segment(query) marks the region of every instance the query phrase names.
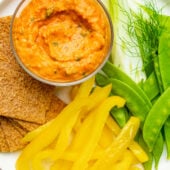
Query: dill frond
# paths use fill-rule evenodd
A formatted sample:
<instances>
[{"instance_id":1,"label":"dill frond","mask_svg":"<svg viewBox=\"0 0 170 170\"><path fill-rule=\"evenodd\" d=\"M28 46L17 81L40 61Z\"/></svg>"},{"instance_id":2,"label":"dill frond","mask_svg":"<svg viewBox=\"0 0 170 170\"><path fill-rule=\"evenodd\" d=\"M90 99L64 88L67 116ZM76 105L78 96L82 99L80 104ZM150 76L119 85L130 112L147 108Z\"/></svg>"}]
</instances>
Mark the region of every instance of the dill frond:
<instances>
[{"instance_id":1,"label":"dill frond","mask_svg":"<svg viewBox=\"0 0 170 170\"><path fill-rule=\"evenodd\" d=\"M162 10L157 7L156 2L154 0L150 1L145 1L145 5L144 6L140 5L138 9L138 12L134 12L131 8L127 11L123 11L124 15L127 17L126 30L130 40L127 42L130 53L134 53L134 50L132 52L131 49L136 48L135 52L136 51L140 54L136 54L136 56L140 56L142 60L143 64L143 69L147 78L151 74L154 68L154 59L158 54L159 38L161 34L164 29L164 24L161 19L162 13L161 15Z\"/></svg>"}]
</instances>

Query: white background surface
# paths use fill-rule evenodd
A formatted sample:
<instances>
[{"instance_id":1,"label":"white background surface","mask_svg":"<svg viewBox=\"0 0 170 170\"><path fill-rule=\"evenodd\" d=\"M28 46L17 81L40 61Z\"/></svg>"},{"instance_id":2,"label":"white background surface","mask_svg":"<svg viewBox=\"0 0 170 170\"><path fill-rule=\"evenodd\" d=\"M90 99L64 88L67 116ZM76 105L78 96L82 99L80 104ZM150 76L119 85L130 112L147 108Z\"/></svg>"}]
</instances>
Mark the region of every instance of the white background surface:
<instances>
[{"instance_id":1,"label":"white background surface","mask_svg":"<svg viewBox=\"0 0 170 170\"><path fill-rule=\"evenodd\" d=\"M19 154L19 152L15 152L17 153L0 153L0 170L15 170L15 163L17 158ZM20 0L0 0L0 17L10 15L12 15L17 5L19 4ZM166 159L166 155L165 150L163 154L164 155L162 155L158 170L170 170L170 161L167 161ZM163 6L168 2L170 2L170 0L158 0L160 5ZM135 1L139 2L142 0L127 0L128 3L133 6L133 5ZM164 13L168 14L170 11L170 6L167 6L164 11ZM108 0L102 0L103 2ZM154 170L154 168L152 169Z\"/></svg>"}]
</instances>

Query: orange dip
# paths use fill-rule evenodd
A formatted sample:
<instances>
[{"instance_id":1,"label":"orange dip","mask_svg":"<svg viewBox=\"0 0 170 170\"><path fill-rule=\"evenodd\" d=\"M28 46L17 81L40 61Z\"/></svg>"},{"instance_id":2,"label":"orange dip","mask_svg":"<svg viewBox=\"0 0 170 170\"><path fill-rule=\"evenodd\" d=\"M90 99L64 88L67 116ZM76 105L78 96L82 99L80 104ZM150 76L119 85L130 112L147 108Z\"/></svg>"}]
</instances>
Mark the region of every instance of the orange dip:
<instances>
[{"instance_id":1,"label":"orange dip","mask_svg":"<svg viewBox=\"0 0 170 170\"><path fill-rule=\"evenodd\" d=\"M105 58L110 47L111 37L111 32L109 22L105 13L101 6L96 3L96 0L32 0L23 10L19 16L14 20L13 35L14 44L18 55L25 66L35 74L44 79L59 82L68 82L81 79L82 77L86 76L95 71Z\"/></svg>"}]
</instances>

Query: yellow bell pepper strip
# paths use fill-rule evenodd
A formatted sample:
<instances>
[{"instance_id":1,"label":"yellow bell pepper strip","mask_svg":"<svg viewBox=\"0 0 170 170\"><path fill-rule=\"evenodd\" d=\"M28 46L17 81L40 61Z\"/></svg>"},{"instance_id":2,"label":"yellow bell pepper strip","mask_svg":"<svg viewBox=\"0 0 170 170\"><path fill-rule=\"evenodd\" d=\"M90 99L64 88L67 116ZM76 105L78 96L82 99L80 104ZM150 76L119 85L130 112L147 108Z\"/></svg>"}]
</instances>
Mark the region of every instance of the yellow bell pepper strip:
<instances>
[{"instance_id":1,"label":"yellow bell pepper strip","mask_svg":"<svg viewBox=\"0 0 170 170\"><path fill-rule=\"evenodd\" d=\"M76 85L72 87L70 91L70 95L69 93L71 100L73 100L77 94L80 87L80 85Z\"/></svg>"},{"instance_id":2,"label":"yellow bell pepper strip","mask_svg":"<svg viewBox=\"0 0 170 170\"><path fill-rule=\"evenodd\" d=\"M39 126L38 128L34 130L29 132L21 139L23 143L31 142L34 138L35 138L43 131L49 126L50 126L50 125L54 120L55 119L51 120L43 125Z\"/></svg>"},{"instance_id":3,"label":"yellow bell pepper strip","mask_svg":"<svg viewBox=\"0 0 170 170\"><path fill-rule=\"evenodd\" d=\"M129 148L141 163L147 162L149 159L148 155L146 153L137 142L134 141L130 144Z\"/></svg>"},{"instance_id":4,"label":"yellow bell pepper strip","mask_svg":"<svg viewBox=\"0 0 170 170\"><path fill-rule=\"evenodd\" d=\"M74 162L75 161L79 158L80 154L77 152L65 151L60 157L60 159L69 161ZM95 151L91 157L90 159L93 160L99 159L103 153L103 150L98 150L100 151ZM45 158L41 158L39 159L43 159Z\"/></svg>"},{"instance_id":5,"label":"yellow bell pepper strip","mask_svg":"<svg viewBox=\"0 0 170 170\"><path fill-rule=\"evenodd\" d=\"M106 122L106 124L110 129L116 136L120 133L121 129L114 119L110 116L109 116Z\"/></svg>"},{"instance_id":6,"label":"yellow bell pepper strip","mask_svg":"<svg viewBox=\"0 0 170 170\"><path fill-rule=\"evenodd\" d=\"M33 157L31 163L31 170L42 170L46 169L43 165L41 161L38 160L43 160L47 158L49 155L54 154L54 151L56 150L51 149L47 149L45 150L40 152ZM50 160L49 160L49 161L53 162Z\"/></svg>"},{"instance_id":7,"label":"yellow bell pepper strip","mask_svg":"<svg viewBox=\"0 0 170 170\"><path fill-rule=\"evenodd\" d=\"M144 167L140 164L135 164L137 165L133 165L128 169L131 170L144 170Z\"/></svg>"},{"instance_id":8,"label":"yellow bell pepper strip","mask_svg":"<svg viewBox=\"0 0 170 170\"><path fill-rule=\"evenodd\" d=\"M111 128L109 128L105 125L102 132L100 139L98 143L101 147L106 148L111 144L116 137L112 131L109 129Z\"/></svg>"},{"instance_id":9,"label":"yellow bell pepper strip","mask_svg":"<svg viewBox=\"0 0 170 170\"><path fill-rule=\"evenodd\" d=\"M130 144L133 140L139 128L140 122L139 118L135 117L131 117L128 121L127 123L123 128L120 133L113 142L111 146L105 150L105 152L99 160L97 160L93 167L92 166L91 170L101 170L106 169L106 165L109 164L111 163L109 162L115 162L119 159L121 155Z\"/></svg>"},{"instance_id":10,"label":"yellow bell pepper strip","mask_svg":"<svg viewBox=\"0 0 170 170\"><path fill-rule=\"evenodd\" d=\"M52 170L71 170L72 164L73 163L68 161L62 160L57 160L54 165L51 165L53 166L49 169Z\"/></svg>"},{"instance_id":11,"label":"yellow bell pepper strip","mask_svg":"<svg viewBox=\"0 0 170 170\"><path fill-rule=\"evenodd\" d=\"M50 155L46 155L53 161L58 159L59 157L64 151L67 148L69 139L70 137L71 130L75 122L77 117L80 112L78 112L73 114L72 116L70 112L70 115L67 119L67 123L65 123L65 125L62 130L58 140L57 145L56 143L57 148L55 148L55 152L54 152ZM109 94L111 90L111 85L109 85L103 88L100 88L100 93L98 94L97 92L93 92L87 100L84 100L83 104L87 103L86 105L89 107L85 107L91 109L97 105L100 101L105 99ZM39 168L42 161L41 159L35 161L33 162L38 162L39 166L38 166ZM38 156L33 159L37 159L42 157ZM43 152L38 153L43 155Z\"/></svg>"},{"instance_id":12,"label":"yellow bell pepper strip","mask_svg":"<svg viewBox=\"0 0 170 170\"><path fill-rule=\"evenodd\" d=\"M111 91L112 85L110 85L112 84L108 85L102 88L97 86L98 87L95 87L93 91L88 98L88 102L86 108L85 107L83 113L85 114L81 113L74 126L74 131L78 131L81 124L83 118L84 119L86 115L87 113L88 115L88 110L90 110L95 106L93 105L98 106L99 104L99 103L106 99L109 95Z\"/></svg>"},{"instance_id":13,"label":"yellow bell pepper strip","mask_svg":"<svg viewBox=\"0 0 170 170\"><path fill-rule=\"evenodd\" d=\"M134 141L131 141L133 142L129 145L128 149L129 148L140 162L143 163L147 161L148 161L149 158L147 154L146 153L138 143ZM111 116L109 116L106 123L107 125L112 131L115 135L118 135L119 134L121 130L119 126L114 120L115 119L111 118Z\"/></svg>"},{"instance_id":14,"label":"yellow bell pepper strip","mask_svg":"<svg viewBox=\"0 0 170 170\"><path fill-rule=\"evenodd\" d=\"M103 102L101 104L98 108L93 111L89 117L91 116L91 120L90 124L91 124L89 131L86 131L86 135L88 132L89 137L87 141L86 139L86 144L82 149L80 152L80 156L73 164L72 170L84 170L87 166L88 162L94 151L100 138L101 134L108 116L109 116L109 111L110 111L112 107L116 106L120 107L124 106L125 102L126 101L122 98L117 96L111 96L113 97L109 97ZM84 134L80 131L80 132L82 135ZM89 133L90 131L90 135Z\"/></svg>"},{"instance_id":15,"label":"yellow bell pepper strip","mask_svg":"<svg viewBox=\"0 0 170 170\"><path fill-rule=\"evenodd\" d=\"M95 77L93 77L89 79L88 80L81 84L77 91L77 93L75 97L76 100L76 98L80 99L86 97L88 97L91 91L93 86L94 86L95 81Z\"/></svg>"},{"instance_id":16,"label":"yellow bell pepper strip","mask_svg":"<svg viewBox=\"0 0 170 170\"><path fill-rule=\"evenodd\" d=\"M120 161L117 162L114 170L129 170L131 165L132 165L134 159L135 159L133 154L130 152L132 151L126 150L123 155L123 156Z\"/></svg>"}]
</instances>

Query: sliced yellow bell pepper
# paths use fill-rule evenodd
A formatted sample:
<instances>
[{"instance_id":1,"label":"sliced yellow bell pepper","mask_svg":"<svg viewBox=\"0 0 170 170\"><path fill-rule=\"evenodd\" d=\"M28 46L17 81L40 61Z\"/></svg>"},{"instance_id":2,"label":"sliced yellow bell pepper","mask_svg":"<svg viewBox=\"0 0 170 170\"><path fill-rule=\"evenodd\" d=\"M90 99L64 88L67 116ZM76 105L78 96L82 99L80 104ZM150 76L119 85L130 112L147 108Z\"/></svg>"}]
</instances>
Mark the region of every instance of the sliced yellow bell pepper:
<instances>
[{"instance_id":1,"label":"sliced yellow bell pepper","mask_svg":"<svg viewBox=\"0 0 170 170\"><path fill-rule=\"evenodd\" d=\"M133 165L128 169L131 170L143 170L144 168L139 165Z\"/></svg>"},{"instance_id":2,"label":"sliced yellow bell pepper","mask_svg":"<svg viewBox=\"0 0 170 170\"><path fill-rule=\"evenodd\" d=\"M79 99L86 97L88 97L91 91L93 86L94 86L95 81L95 77L93 77L89 79L83 83L82 83L78 89L74 99L78 98Z\"/></svg>"},{"instance_id":3,"label":"sliced yellow bell pepper","mask_svg":"<svg viewBox=\"0 0 170 170\"><path fill-rule=\"evenodd\" d=\"M36 129L28 133L23 137L25 138L22 138L22 142L25 143L30 142L35 138L43 131L49 126L50 126L50 124L55 120L52 120L48 122L43 125L42 125Z\"/></svg>"},{"instance_id":4,"label":"sliced yellow bell pepper","mask_svg":"<svg viewBox=\"0 0 170 170\"><path fill-rule=\"evenodd\" d=\"M132 142L129 146L129 148L140 162L143 163L147 161L149 160L147 159L149 159L147 154L146 153L138 143L134 141L132 141ZM108 127L112 130L113 133L117 135L119 134L121 130L117 123L115 122L113 118L110 117L112 116L109 116L106 123Z\"/></svg>"},{"instance_id":5,"label":"sliced yellow bell pepper","mask_svg":"<svg viewBox=\"0 0 170 170\"><path fill-rule=\"evenodd\" d=\"M50 170L71 170L72 164L73 163L68 161L62 160L58 160L51 166Z\"/></svg>"},{"instance_id":6,"label":"sliced yellow bell pepper","mask_svg":"<svg viewBox=\"0 0 170 170\"><path fill-rule=\"evenodd\" d=\"M134 156L131 151L127 150L122 154L121 160L116 163L115 170L129 170L129 168L130 168L132 164L134 159L135 159Z\"/></svg>"},{"instance_id":7,"label":"sliced yellow bell pepper","mask_svg":"<svg viewBox=\"0 0 170 170\"><path fill-rule=\"evenodd\" d=\"M105 152L100 159L96 161L96 162L92 168L92 170L101 170L106 169L106 166L111 162L115 162L119 159L121 155L130 144L133 140L139 128L140 122L139 118L133 117L131 117L127 123L121 131L119 135L117 137L113 142L111 146L105 150Z\"/></svg>"},{"instance_id":8,"label":"sliced yellow bell pepper","mask_svg":"<svg viewBox=\"0 0 170 170\"><path fill-rule=\"evenodd\" d=\"M119 126L114 120L111 116L109 116L106 122L106 124L110 129L116 136L120 133L121 129Z\"/></svg>"},{"instance_id":9,"label":"sliced yellow bell pepper","mask_svg":"<svg viewBox=\"0 0 170 170\"><path fill-rule=\"evenodd\" d=\"M55 153L55 150L53 149L47 149L43 151L41 151L35 155L34 156L32 159L31 163L31 167L33 167L30 169L35 170L44 170L47 169L43 166L42 161L46 159L48 157L49 159L49 155L51 155ZM51 161L53 160L48 160Z\"/></svg>"},{"instance_id":10,"label":"sliced yellow bell pepper","mask_svg":"<svg viewBox=\"0 0 170 170\"><path fill-rule=\"evenodd\" d=\"M107 128L109 127L105 125L102 132L98 145L99 144L101 147L106 148L110 145L111 145L113 141L116 137L110 129L111 128Z\"/></svg>"},{"instance_id":11,"label":"sliced yellow bell pepper","mask_svg":"<svg viewBox=\"0 0 170 170\"><path fill-rule=\"evenodd\" d=\"M113 97L109 97L103 102L102 102L100 106L91 113L89 117L92 119L88 120L90 125L89 124L90 129L86 131L85 130L83 134L80 129L80 134L84 135L84 133L88 133L89 137L87 141L86 139L86 143L80 152L80 154L81 156L75 161L73 165L72 170L84 170L87 166L87 164L95 149L99 140L104 126L107 119L109 115L109 111L110 111L112 107L116 106L120 107L124 106L125 102L126 101L122 98L117 96L111 96ZM78 142L80 141L78 140L77 140ZM90 135L89 133L90 131Z\"/></svg>"},{"instance_id":12,"label":"sliced yellow bell pepper","mask_svg":"<svg viewBox=\"0 0 170 170\"><path fill-rule=\"evenodd\" d=\"M147 162L149 158L147 154L146 153L137 142L133 141L130 145L129 148L140 162L142 163Z\"/></svg>"},{"instance_id":13,"label":"sliced yellow bell pepper","mask_svg":"<svg viewBox=\"0 0 170 170\"><path fill-rule=\"evenodd\" d=\"M72 130L80 114L82 114L85 110L86 112L90 111L87 109L92 109L96 107L96 105L106 98L109 94L111 90L111 86L110 85L100 89L100 94L96 100L96 97L97 93L93 93L83 102L85 106L89 106L88 107L84 107L86 108L80 112L74 112L70 113L70 115L67 119L67 123L64 124L64 122L63 123L64 125L63 128L62 128L57 140L56 145L54 149L56 150L56 154L50 155L49 154L50 159L55 160L59 159L59 158L63 153L69 145L70 141L70 138Z\"/></svg>"}]
</instances>

